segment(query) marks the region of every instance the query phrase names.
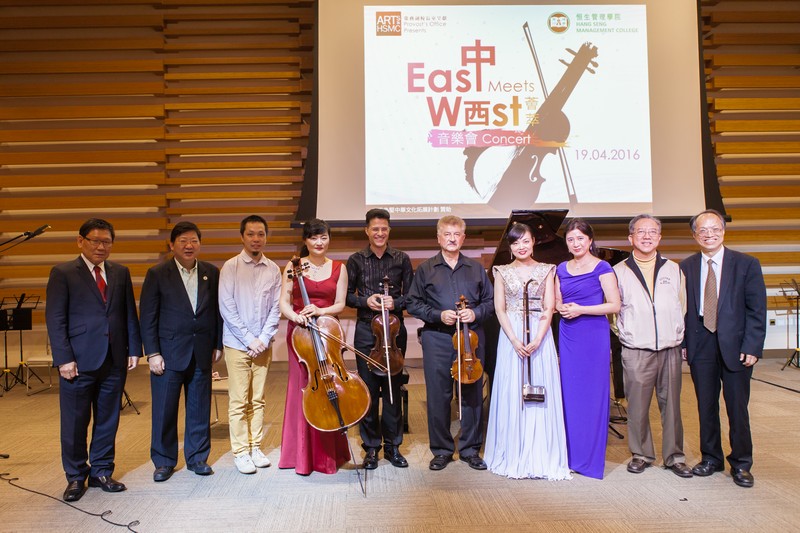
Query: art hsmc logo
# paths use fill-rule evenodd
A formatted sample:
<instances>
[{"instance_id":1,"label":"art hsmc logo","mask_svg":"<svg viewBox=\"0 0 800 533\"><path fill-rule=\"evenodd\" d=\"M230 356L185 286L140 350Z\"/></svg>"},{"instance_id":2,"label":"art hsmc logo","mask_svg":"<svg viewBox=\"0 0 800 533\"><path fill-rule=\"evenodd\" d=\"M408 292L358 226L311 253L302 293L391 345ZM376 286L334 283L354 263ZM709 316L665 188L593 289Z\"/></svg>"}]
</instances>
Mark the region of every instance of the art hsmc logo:
<instances>
[{"instance_id":1,"label":"art hsmc logo","mask_svg":"<svg viewBox=\"0 0 800 533\"><path fill-rule=\"evenodd\" d=\"M376 36L398 36L402 35L402 31L401 12L397 11L391 12L376 12L376 24L375 28L376 32Z\"/></svg>"}]
</instances>

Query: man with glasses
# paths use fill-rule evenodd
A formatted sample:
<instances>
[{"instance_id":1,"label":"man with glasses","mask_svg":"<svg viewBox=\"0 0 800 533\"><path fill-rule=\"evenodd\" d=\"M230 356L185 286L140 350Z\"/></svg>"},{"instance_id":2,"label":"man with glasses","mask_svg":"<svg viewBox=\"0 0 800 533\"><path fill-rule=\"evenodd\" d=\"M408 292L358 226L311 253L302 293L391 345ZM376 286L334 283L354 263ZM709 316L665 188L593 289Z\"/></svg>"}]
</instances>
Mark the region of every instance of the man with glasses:
<instances>
[{"instance_id":1,"label":"man with glasses","mask_svg":"<svg viewBox=\"0 0 800 533\"><path fill-rule=\"evenodd\" d=\"M87 477L89 487L97 487L107 492L120 492L126 489L125 485L113 479L116 434L118 429L121 400L128 370L135 368L142 353L140 331L129 268L108 260L115 237L113 226L106 220L91 218L80 227L76 243L82 254L77 259L52 267L46 291L46 321L54 365L59 369L60 379L59 395L60 405L62 462L68 483L62 498L70 503L79 500L85 492ZM87 437L89 422L93 418L91 446L87 452Z\"/></svg>"},{"instance_id":2,"label":"man with glasses","mask_svg":"<svg viewBox=\"0 0 800 533\"><path fill-rule=\"evenodd\" d=\"M163 482L171 477L178 460L178 418L181 390L185 391L185 422L183 451L187 469L198 475L209 475L214 472L207 462L211 447L210 424L211 384L212 364L222 358L222 319L219 313L218 300L219 271L217 267L197 258L201 245L201 232L193 222L181 221L173 227L170 237L171 258L149 269L144 280L140 300L141 326L144 349L150 369L152 404L152 427L150 455L155 467L153 478L155 482Z\"/></svg>"},{"instance_id":3,"label":"man with glasses","mask_svg":"<svg viewBox=\"0 0 800 533\"><path fill-rule=\"evenodd\" d=\"M696 393L699 413L701 462L694 466L693 473L698 476L709 476L724 469L719 412L719 395L722 388L728 417L731 452L727 457L735 485L747 488L754 486L754 478L750 472L753 461L748 407L753 366L762 355L766 332L766 290L760 263L756 258L724 247L725 219L715 210L706 210L692 218L690 225L695 240L702 251L687 258L680 265L687 279L687 300L685 354L689 364Z\"/></svg>"},{"instance_id":4,"label":"man with glasses","mask_svg":"<svg viewBox=\"0 0 800 533\"><path fill-rule=\"evenodd\" d=\"M685 293L685 279L677 263L661 256L657 249L661 239L661 221L645 213L634 217L629 224L629 240L633 248L631 256L614 266L621 298L621 306L616 323L622 348L623 375L628 406L628 443L632 458L627 467L628 472L640 474L656 460L649 416L651 400L655 390L662 423L662 454L664 467L681 477L692 478L692 470L686 465L683 450L683 429L680 410L680 400L682 379L681 368L682 362L680 348L684 335Z\"/></svg>"},{"instance_id":5,"label":"man with glasses","mask_svg":"<svg viewBox=\"0 0 800 533\"><path fill-rule=\"evenodd\" d=\"M427 397L427 411L430 448L434 456L429 465L431 470L442 470L453 460L454 440L450 430L454 380L450 373L457 354L452 343L458 321L465 323L478 335L479 343L475 355L483 362L485 341L482 324L493 312L494 306L493 288L484 268L479 262L460 253L465 237L466 223L460 218L449 214L437 222L437 238L442 251L420 265L415 274L406 302L407 312L425 322L421 337ZM485 470L488 466L478 454L483 442L482 421L482 402L483 378L471 384L461 384L461 431L458 446L460 460L477 470ZM463 294L470 307L460 310L455 306Z\"/></svg>"}]
</instances>

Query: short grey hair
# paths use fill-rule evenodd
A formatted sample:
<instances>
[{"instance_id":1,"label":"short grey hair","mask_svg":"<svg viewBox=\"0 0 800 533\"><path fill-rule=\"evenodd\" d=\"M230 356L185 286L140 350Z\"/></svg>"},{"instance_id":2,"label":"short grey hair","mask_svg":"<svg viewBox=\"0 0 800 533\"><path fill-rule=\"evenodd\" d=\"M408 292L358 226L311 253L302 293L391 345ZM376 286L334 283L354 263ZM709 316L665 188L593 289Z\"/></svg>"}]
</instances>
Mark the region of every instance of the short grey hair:
<instances>
[{"instance_id":1,"label":"short grey hair","mask_svg":"<svg viewBox=\"0 0 800 533\"><path fill-rule=\"evenodd\" d=\"M641 220L653 220L657 224L659 233L661 232L662 226L661 221L657 218L651 215L647 214L641 214L634 217L629 223L629 234L633 234L636 223Z\"/></svg>"}]
</instances>

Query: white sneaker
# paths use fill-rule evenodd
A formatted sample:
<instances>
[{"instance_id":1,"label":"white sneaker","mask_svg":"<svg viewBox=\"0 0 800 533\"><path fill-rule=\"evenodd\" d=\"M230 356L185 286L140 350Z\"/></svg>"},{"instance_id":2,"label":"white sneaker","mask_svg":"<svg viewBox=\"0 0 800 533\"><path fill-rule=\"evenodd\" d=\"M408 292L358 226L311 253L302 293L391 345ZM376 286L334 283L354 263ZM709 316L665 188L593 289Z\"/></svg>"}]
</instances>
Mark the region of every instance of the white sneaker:
<instances>
[{"instance_id":1,"label":"white sneaker","mask_svg":"<svg viewBox=\"0 0 800 533\"><path fill-rule=\"evenodd\" d=\"M271 464L271 462L267 456L263 454L260 448L252 448L250 455L252 462L256 467L261 468L269 467Z\"/></svg>"},{"instance_id":2,"label":"white sneaker","mask_svg":"<svg viewBox=\"0 0 800 533\"><path fill-rule=\"evenodd\" d=\"M240 473L245 474L252 474L256 472L256 467L254 463L249 454L245 453L234 457L234 462L236 466Z\"/></svg>"}]
</instances>

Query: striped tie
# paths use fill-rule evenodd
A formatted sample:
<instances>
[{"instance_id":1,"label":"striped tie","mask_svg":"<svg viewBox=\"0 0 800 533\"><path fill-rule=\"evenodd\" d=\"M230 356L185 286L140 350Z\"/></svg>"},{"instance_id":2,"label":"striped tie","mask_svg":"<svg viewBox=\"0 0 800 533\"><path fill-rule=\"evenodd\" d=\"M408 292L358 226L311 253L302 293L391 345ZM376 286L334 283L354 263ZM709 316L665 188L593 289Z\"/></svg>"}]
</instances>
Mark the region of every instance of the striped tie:
<instances>
[{"instance_id":1,"label":"striped tie","mask_svg":"<svg viewBox=\"0 0 800 533\"><path fill-rule=\"evenodd\" d=\"M717 302L718 304L716 275L713 266L713 259L708 259L708 271L705 286L703 304L704 314L703 318L705 327L711 332L715 332L717 328Z\"/></svg>"}]
</instances>

